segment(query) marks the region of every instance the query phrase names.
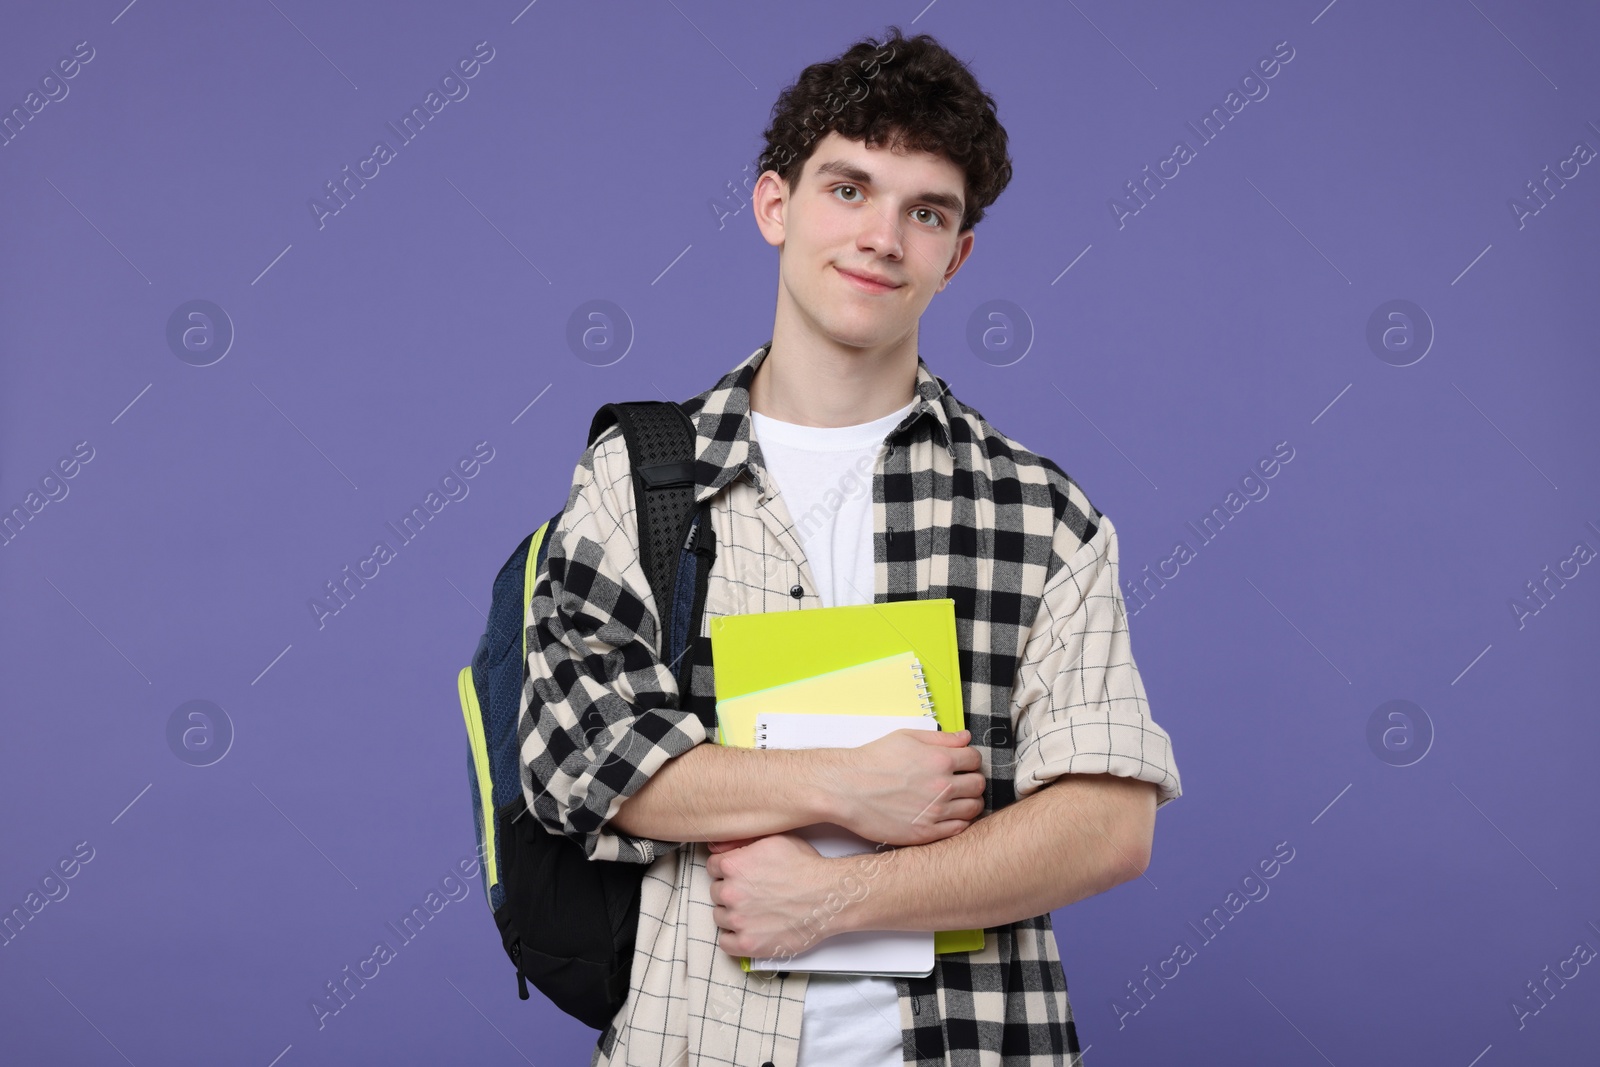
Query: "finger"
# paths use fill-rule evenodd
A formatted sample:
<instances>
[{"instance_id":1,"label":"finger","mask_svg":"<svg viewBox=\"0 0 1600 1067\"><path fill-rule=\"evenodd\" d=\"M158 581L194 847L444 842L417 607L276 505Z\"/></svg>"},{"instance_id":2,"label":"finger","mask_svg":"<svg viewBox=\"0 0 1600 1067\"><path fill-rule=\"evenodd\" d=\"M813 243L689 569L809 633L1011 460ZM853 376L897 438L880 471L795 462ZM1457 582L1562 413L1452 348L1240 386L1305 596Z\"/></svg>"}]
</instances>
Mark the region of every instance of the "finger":
<instances>
[{"instance_id":1,"label":"finger","mask_svg":"<svg viewBox=\"0 0 1600 1067\"><path fill-rule=\"evenodd\" d=\"M956 746L965 746L970 740L971 734L970 730L964 730L949 732L938 730L931 731L923 730L909 730L913 735L928 742Z\"/></svg>"},{"instance_id":2,"label":"finger","mask_svg":"<svg viewBox=\"0 0 1600 1067\"><path fill-rule=\"evenodd\" d=\"M952 781L951 794L960 797L968 797L981 796L985 790L986 781L981 773L964 772L955 775Z\"/></svg>"},{"instance_id":3,"label":"finger","mask_svg":"<svg viewBox=\"0 0 1600 1067\"><path fill-rule=\"evenodd\" d=\"M982 811L982 801L974 798L964 798L944 803L932 814L930 820L936 827L947 823L959 821L963 823L973 821Z\"/></svg>"},{"instance_id":4,"label":"finger","mask_svg":"<svg viewBox=\"0 0 1600 1067\"><path fill-rule=\"evenodd\" d=\"M708 841L708 848L713 853L721 853L745 846L759 840L759 837L747 837L747 838L724 841Z\"/></svg>"}]
</instances>

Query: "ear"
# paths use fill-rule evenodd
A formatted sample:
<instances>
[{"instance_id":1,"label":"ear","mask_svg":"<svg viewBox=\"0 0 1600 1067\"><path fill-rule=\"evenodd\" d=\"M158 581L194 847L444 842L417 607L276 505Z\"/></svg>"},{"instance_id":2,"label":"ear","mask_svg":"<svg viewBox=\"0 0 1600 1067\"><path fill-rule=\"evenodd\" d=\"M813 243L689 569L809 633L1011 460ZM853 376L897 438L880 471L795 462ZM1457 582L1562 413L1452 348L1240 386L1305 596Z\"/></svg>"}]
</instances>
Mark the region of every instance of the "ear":
<instances>
[{"instance_id":1,"label":"ear","mask_svg":"<svg viewBox=\"0 0 1600 1067\"><path fill-rule=\"evenodd\" d=\"M783 246L786 236L786 218L789 199L789 187L776 170L769 169L761 174L752 192L752 206L756 224L762 235L769 245L779 248Z\"/></svg>"},{"instance_id":2,"label":"ear","mask_svg":"<svg viewBox=\"0 0 1600 1067\"><path fill-rule=\"evenodd\" d=\"M972 251L975 241L975 232L972 228L959 233L957 244L939 287L940 292L953 281L953 277L964 263Z\"/></svg>"}]
</instances>

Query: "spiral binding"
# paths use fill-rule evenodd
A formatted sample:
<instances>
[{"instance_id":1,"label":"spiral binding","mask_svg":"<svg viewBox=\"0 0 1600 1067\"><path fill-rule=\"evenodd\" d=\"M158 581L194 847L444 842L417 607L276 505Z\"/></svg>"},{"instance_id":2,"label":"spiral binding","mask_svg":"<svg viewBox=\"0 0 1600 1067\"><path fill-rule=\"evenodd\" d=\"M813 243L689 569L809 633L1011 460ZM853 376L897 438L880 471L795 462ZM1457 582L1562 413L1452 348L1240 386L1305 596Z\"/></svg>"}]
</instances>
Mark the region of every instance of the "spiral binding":
<instances>
[{"instance_id":1,"label":"spiral binding","mask_svg":"<svg viewBox=\"0 0 1600 1067\"><path fill-rule=\"evenodd\" d=\"M930 717L934 716L932 697L924 675L923 668L919 660L914 658L911 663L911 667L915 680L924 713Z\"/></svg>"},{"instance_id":2,"label":"spiral binding","mask_svg":"<svg viewBox=\"0 0 1600 1067\"><path fill-rule=\"evenodd\" d=\"M756 736L756 748L763 749L767 748L768 732L768 727L766 721L758 718Z\"/></svg>"}]
</instances>

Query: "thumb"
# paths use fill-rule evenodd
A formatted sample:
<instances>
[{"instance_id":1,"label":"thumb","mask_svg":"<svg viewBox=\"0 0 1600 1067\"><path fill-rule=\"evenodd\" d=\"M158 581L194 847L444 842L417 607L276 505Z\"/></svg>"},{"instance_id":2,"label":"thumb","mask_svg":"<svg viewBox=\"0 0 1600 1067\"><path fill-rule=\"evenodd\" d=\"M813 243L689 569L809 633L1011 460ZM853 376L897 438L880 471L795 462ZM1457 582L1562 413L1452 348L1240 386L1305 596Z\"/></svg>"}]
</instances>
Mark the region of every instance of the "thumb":
<instances>
[{"instance_id":1,"label":"thumb","mask_svg":"<svg viewBox=\"0 0 1600 1067\"><path fill-rule=\"evenodd\" d=\"M759 839L759 837L745 837L747 838L720 841L714 840L706 842L711 853L721 853L743 847Z\"/></svg>"}]
</instances>

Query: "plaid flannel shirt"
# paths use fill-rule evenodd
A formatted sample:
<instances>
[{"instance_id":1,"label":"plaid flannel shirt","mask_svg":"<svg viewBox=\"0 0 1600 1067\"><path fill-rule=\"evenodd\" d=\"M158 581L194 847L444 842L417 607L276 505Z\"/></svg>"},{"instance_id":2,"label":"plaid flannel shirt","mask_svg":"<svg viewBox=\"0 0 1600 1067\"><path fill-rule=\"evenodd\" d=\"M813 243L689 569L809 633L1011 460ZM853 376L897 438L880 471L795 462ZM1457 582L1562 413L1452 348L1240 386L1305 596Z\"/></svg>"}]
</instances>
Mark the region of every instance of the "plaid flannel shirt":
<instances>
[{"instance_id":1,"label":"plaid flannel shirt","mask_svg":"<svg viewBox=\"0 0 1600 1067\"><path fill-rule=\"evenodd\" d=\"M822 606L786 504L766 472L749 420L749 387L770 340L687 404L696 425L696 500L708 499L717 547L699 640L691 643L690 693L683 695L660 650L659 610L642 567L627 453L615 427L583 452L526 620L529 662L519 718L523 786L529 806L547 830L580 842L592 858L647 864L629 998L597 1042L591 1065L794 1067L808 976L804 972L748 973L718 947L704 844L636 838L610 826L611 816L668 760L709 739L714 697L708 619L716 616ZM1150 718L1119 592L1116 531L1062 468L995 430L977 411L958 401L918 356L915 407L885 439L872 480L876 601L953 597L966 722L983 762L985 814L1030 795L1061 774L1110 773L1155 783L1159 808L1182 794L1168 734ZM982 951L939 955L929 978L897 978L905 1064L990 1066L1083 1063L1050 913L988 929Z\"/></svg>"}]
</instances>

